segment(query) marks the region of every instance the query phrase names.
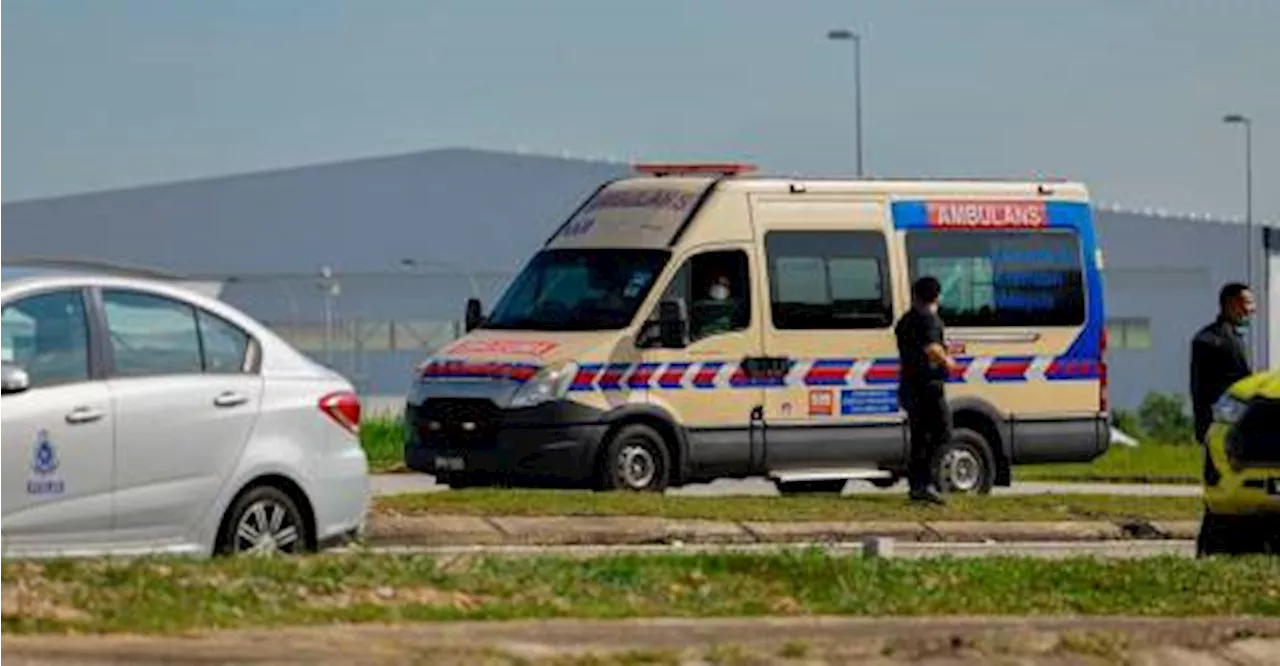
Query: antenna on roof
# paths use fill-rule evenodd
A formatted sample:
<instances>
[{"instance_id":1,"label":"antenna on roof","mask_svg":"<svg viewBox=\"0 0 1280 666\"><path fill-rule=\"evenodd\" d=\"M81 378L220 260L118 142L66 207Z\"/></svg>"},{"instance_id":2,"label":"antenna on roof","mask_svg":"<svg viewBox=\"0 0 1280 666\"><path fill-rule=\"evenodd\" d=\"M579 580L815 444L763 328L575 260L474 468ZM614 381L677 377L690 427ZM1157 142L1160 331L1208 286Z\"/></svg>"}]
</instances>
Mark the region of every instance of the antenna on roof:
<instances>
[{"instance_id":1,"label":"antenna on roof","mask_svg":"<svg viewBox=\"0 0 1280 666\"><path fill-rule=\"evenodd\" d=\"M97 272L127 277L136 277L171 280L184 280L183 276L165 271L120 263L90 259L29 256L3 259L4 266L17 267L65 269Z\"/></svg>"}]
</instances>

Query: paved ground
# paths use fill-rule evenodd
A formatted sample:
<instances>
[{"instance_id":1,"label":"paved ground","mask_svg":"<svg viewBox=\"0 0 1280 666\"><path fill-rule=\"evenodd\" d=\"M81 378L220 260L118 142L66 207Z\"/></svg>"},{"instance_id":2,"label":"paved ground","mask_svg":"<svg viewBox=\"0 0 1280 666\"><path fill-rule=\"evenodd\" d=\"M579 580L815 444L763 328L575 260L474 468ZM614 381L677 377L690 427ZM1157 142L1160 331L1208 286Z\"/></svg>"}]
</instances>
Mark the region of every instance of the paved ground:
<instances>
[{"instance_id":1,"label":"paved ground","mask_svg":"<svg viewBox=\"0 0 1280 666\"><path fill-rule=\"evenodd\" d=\"M1126 662L1154 666L1257 666L1280 663L1280 641L1264 637L1280 635L1280 620L1232 618L1175 619L1099 618L806 618L684 619L422 623L392 625L354 625L219 632L187 637L97 636L5 636L4 653L10 664L219 663L381 664L386 663L475 664L802 664L950 664L1010 663L1040 665L1064 665Z\"/></svg>"},{"instance_id":2,"label":"paved ground","mask_svg":"<svg viewBox=\"0 0 1280 666\"><path fill-rule=\"evenodd\" d=\"M1031 482L1016 482L1012 487L994 489L992 494L1003 495L1051 494L1104 494L1158 496L1200 496L1200 487L1193 485L1154 485L1132 484ZM740 480L721 480L708 484L699 484L669 491L673 495L726 496L741 495L771 496L779 494L772 483L760 478ZM423 474L373 474L373 486L375 494L382 495L409 492L436 492L449 489L436 484L433 477ZM905 493L905 484L899 484L890 489L879 489L866 482L851 482L846 486L845 494L862 493Z\"/></svg>"},{"instance_id":3,"label":"paved ground","mask_svg":"<svg viewBox=\"0 0 1280 666\"><path fill-rule=\"evenodd\" d=\"M724 544L682 544L664 545L642 544L506 545L482 544L447 546L423 546L407 545L375 546L368 549L378 553L435 555L446 562L475 556L498 557L562 557L585 558L616 556L626 554L653 555L681 555L703 553L738 553L771 554L815 548L834 555L859 554L898 558L1019 556L1052 559L1082 556L1110 558L1138 558L1174 555L1184 557L1195 557L1195 542L1190 540L1151 540L1082 542L1078 541L995 542L989 543L925 543L900 541L893 539L873 539L863 542L815 542ZM334 552L361 552L361 549L339 548Z\"/></svg>"}]
</instances>

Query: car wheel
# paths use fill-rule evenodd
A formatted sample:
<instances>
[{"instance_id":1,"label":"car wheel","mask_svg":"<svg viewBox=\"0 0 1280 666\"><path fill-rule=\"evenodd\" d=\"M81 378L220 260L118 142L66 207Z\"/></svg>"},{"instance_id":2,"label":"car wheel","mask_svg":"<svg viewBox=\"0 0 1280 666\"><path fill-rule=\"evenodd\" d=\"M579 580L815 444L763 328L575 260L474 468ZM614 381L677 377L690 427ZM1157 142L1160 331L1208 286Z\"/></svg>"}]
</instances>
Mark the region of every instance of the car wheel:
<instances>
[{"instance_id":1,"label":"car wheel","mask_svg":"<svg viewBox=\"0 0 1280 666\"><path fill-rule=\"evenodd\" d=\"M995 461L988 442L978 432L965 428L957 428L953 432L949 442L936 453L933 466L935 483L941 492L963 494L989 494L994 484L995 474Z\"/></svg>"},{"instance_id":2,"label":"car wheel","mask_svg":"<svg viewBox=\"0 0 1280 666\"><path fill-rule=\"evenodd\" d=\"M1204 557L1218 555L1238 555L1264 552L1266 548L1265 538L1266 532L1260 531L1264 526L1261 521L1252 521L1242 517L1216 514L1206 509L1202 516L1201 526L1197 538L1196 545L1197 557Z\"/></svg>"},{"instance_id":3,"label":"car wheel","mask_svg":"<svg viewBox=\"0 0 1280 666\"><path fill-rule=\"evenodd\" d=\"M842 478L838 480L819 480L786 482L778 481L774 484L782 495L811 494L840 494L848 482Z\"/></svg>"},{"instance_id":4,"label":"car wheel","mask_svg":"<svg viewBox=\"0 0 1280 666\"><path fill-rule=\"evenodd\" d=\"M276 486L256 486L241 494L230 507L219 538L218 552L222 554L251 554L256 555L297 554L310 551L312 542L309 524L292 497Z\"/></svg>"},{"instance_id":5,"label":"car wheel","mask_svg":"<svg viewBox=\"0 0 1280 666\"><path fill-rule=\"evenodd\" d=\"M631 424L620 427L608 441L598 474L599 486L602 490L625 490L647 492L662 492L670 483L670 455L665 441L657 431L645 424Z\"/></svg>"}]
</instances>

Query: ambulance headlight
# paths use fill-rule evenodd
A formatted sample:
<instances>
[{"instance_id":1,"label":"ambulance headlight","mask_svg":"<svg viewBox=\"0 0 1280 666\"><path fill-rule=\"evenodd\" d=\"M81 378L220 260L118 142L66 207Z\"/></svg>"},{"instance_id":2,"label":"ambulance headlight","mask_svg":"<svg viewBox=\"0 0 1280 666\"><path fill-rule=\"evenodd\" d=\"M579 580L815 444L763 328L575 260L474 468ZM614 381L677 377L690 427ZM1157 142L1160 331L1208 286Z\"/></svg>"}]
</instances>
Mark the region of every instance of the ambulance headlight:
<instances>
[{"instance_id":1,"label":"ambulance headlight","mask_svg":"<svg viewBox=\"0 0 1280 666\"><path fill-rule=\"evenodd\" d=\"M1229 425L1237 422L1248 408L1246 403L1230 395L1223 395L1213 406L1213 417L1215 421Z\"/></svg>"},{"instance_id":2,"label":"ambulance headlight","mask_svg":"<svg viewBox=\"0 0 1280 666\"><path fill-rule=\"evenodd\" d=\"M511 401L511 408L525 408L560 399L566 394L578 371L577 363L568 362L543 369L518 388Z\"/></svg>"}]
</instances>

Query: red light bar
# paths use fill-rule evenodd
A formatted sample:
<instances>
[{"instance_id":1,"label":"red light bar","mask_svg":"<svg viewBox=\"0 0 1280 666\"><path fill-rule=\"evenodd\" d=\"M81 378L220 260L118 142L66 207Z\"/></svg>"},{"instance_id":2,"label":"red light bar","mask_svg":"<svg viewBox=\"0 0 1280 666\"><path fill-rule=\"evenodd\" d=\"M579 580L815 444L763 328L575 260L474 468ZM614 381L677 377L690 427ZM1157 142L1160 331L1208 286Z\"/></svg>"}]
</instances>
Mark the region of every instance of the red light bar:
<instances>
[{"instance_id":1,"label":"red light bar","mask_svg":"<svg viewBox=\"0 0 1280 666\"><path fill-rule=\"evenodd\" d=\"M653 163L651 164L637 164L633 166L637 172L655 176L678 174L720 174L728 176L752 172L758 168L754 165L743 163L691 163L687 164L673 163Z\"/></svg>"}]
</instances>

